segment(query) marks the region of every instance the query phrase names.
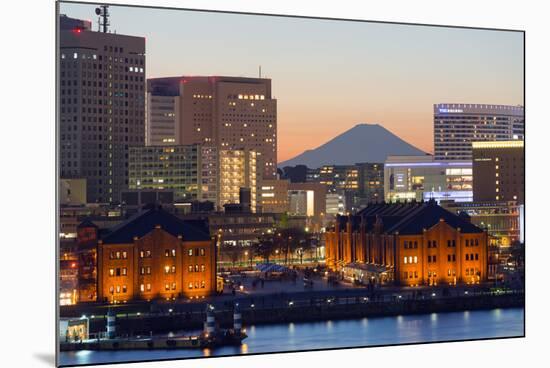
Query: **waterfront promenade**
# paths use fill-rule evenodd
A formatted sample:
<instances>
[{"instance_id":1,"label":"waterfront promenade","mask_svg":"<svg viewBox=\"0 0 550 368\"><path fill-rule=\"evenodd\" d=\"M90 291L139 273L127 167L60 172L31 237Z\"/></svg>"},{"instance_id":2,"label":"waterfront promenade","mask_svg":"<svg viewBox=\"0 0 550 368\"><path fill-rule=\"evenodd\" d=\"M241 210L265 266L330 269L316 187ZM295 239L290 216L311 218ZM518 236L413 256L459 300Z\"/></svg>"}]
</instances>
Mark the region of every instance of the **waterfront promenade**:
<instances>
[{"instance_id":1,"label":"waterfront promenade","mask_svg":"<svg viewBox=\"0 0 550 368\"><path fill-rule=\"evenodd\" d=\"M76 318L84 316L90 320L90 333L99 334L105 331L105 317L109 308L113 309L117 316L117 333L130 336L140 334L160 333L178 330L194 330L202 328L206 303L212 304L216 312L216 321L220 326L229 327L232 322L233 305L237 302L242 311L244 324L255 324L355 318L363 317L483 309L510 307L524 307L524 293L520 290L495 291L488 285L465 285L455 286L443 285L435 287L387 287L371 288L344 283L330 284L324 277L313 278L313 287L305 288L302 279L279 281L265 281L263 287L258 283L252 288L253 279L249 278L241 279L242 290L237 286L234 296L231 288L227 288L222 295L196 300L181 299L167 301L137 302L116 305L102 304L84 304L62 308L60 316Z\"/></svg>"}]
</instances>

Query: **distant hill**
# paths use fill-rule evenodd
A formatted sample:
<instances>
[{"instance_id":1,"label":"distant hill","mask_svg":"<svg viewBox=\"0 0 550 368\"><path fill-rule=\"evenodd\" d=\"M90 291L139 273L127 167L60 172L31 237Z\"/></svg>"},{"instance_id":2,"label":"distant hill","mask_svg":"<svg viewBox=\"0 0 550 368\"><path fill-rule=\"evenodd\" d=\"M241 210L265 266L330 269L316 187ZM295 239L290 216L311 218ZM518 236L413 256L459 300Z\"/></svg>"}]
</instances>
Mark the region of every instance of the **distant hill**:
<instances>
[{"instance_id":1,"label":"distant hill","mask_svg":"<svg viewBox=\"0 0 550 368\"><path fill-rule=\"evenodd\" d=\"M308 150L297 156L289 160L279 163L278 167L301 165L305 165L310 168L317 168L323 165L350 165L362 162L384 162L387 156L394 155L425 155L426 153L406 142L378 124L359 124L322 145L312 150Z\"/></svg>"}]
</instances>

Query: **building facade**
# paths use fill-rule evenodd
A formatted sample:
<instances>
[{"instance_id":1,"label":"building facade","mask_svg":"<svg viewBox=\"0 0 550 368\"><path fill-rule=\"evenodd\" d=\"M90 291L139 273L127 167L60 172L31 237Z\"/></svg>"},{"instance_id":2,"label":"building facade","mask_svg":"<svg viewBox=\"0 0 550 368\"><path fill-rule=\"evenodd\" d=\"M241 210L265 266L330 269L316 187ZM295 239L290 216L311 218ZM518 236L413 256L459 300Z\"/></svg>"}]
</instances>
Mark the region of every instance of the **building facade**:
<instances>
[{"instance_id":1,"label":"building facade","mask_svg":"<svg viewBox=\"0 0 550 368\"><path fill-rule=\"evenodd\" d=\"M368 206L356 215L338 217L331 228L325 234L325 241L327 265L332 271L342 272L346 266L358 269L357 265L371 265L371 270L365 269L375 279L407 286L470 283L478 283L487 280L487 259L488 234L464 218L451 213L438 206L435 201L402 204L377 204Z\"/></svg>"},{"instance_id":2,"label":"building facade","mask_svg":"<svg viewBox=\"0 0 550 368\"><path fill-rule=\"evenodd\" d=\"M144 211L111 229L99 230L95 233L97 254L97 301L115 303L133 300L173 299L178 298L196 298L210 295L216 291L216 252L215 237L210 236L207 222L199 220L183 220L157 207ZM89 227L90 232L93 236L93 227Z\"/></svg>"},{"instance_id":3,"label":"building facade","mask_svg":"<svg viewBox=\"0 0 550 368\"><path fill-rule=\"evenodd\" d=\"M472 149L471 142L478 141L501 141L524 140L524 108L520 106L473 104L464 104L442 103L434 105L434 144L436 160L451 160L466 161L472 159Z\"/></svg>"},{"instance_id":4,"label":"building facade","mask_svg":"<svg viewBox=\"0 0 550 368\"><path fill-rule=\"evenodd\" d=\"M112 33L92 32L90 22L77 22L61 15L60 22L59 78L59 111L60 173L62 178L85 178L87 185L87 199L91 202L117 202L120 198L120 191L128 188L128 157L129 147L144 145L145 97L145 38Z\"/></svg>"},{"instance_id":5,"label":"building facade","mask_svg":"<svg viewBox=\"0 0 550 368\"><path fill-rule=\"evenodd\" d=\"M472 165L471 161L435 161L433 156L427 155L423 156L388 156L384 166L384 190L385 200L389 202L404 201L418 201L434 199L438 202L442 200L453 200L459 202L465 202L472 201L473 197L472 186L473 186Z\"/></svg>"},{"instance_id":6,"label":"building facade","mask_svg":"<svg viewBox=\"0 0 550 368\"><path fill-rule=\"evenodd\" d=\"M442 207L456 214L466 213L470 218L470 221L475 225L486 230L489 235L495 240L495 245L499 247L508 247L517 241L524 243L524 205L514 201L488 201L486 202L466 202L462 203L450 202L441 202Z\"/></svg>"},{"instance_id":7,"label":"building facade","mask_svg":"<svg viewBox=\"0 0 550 368\"><path fill-rule=\"evenodd\" d=\"M513 141L491 142L473 142L473 172L474 176L473 189L473 196L475 201L516 201L521 204L524 204L525 194L525 161L524 142L519 140Z\"/></svg>"},{"instance_id":8,"label":"building facade","mask_svg":"<svg viewBox=\"0 0 550 368\"><path fill-rule=\"evenodd\" d=\"M129 155L129 188L139 190L145 189L164 190L170 190L174 192L174 198L176 202L201 201L210 201L216 204L218 203L217 181L218 163L217 151L214 147L195 144L196 145L174 145L131 147Z\"/></svg>"},{"instance_id":9,"label":"building facade","mask_svg":"<svg viewBox=\"0 0 550 368\"><path fill-rule=\"evenodd\" d=\"M288 180L274 179L266 179L261 182L260 192L261 206L262 212L269 213L285 213L289 211L289 202L288 189L290 184Z\"/></svg>"},{"instance_id":10,"label":"building facade","mask_svg":"<svg viewBox=\"0 0 550 368\"><path fill-rule=\"evenodd\" d=\"M163 93L162 91L156 92L149 90L147 92L147 108L145 133L146 145L151 146L176 145L176 137L179 137L179 129L180 127L178 123L179 109L178 97L171 95L167 92Z\"/></svg>"},{"instance_id":11,"label":"building facade","mask_svg":"<svg viewBox=\"0 0 550 368\"><path fill-rule=\"evenodd\" d=\"M358 163L357 165L359 176L359 195L361 204L365 204L378 203L384 201L384 163Z\"/></svg>"},{"instance_id":12,"label":"building facade","mask_svg":"<svg viewBox=\"0 0 550 368\"><path fill-rule=\"evenodd\" d=\"M271 95L271 79L214 76L206 77L183 77L156 78L148 80L148 94L151 104L148 115L150 119L146 125L151 144L156 141L173 140L175 144L194 144L201 143L212 144L220 150L248 149L256 151L262 158L261 177L275 179L277 167L277 101Z\"/></svg>"},{"instance_id":13,"label":"building facade","mask_svg":"<svg viewBox=\"0 0 550 368\"><path fill-rule=\"evenodd\" d=\"M229 150L225 149L219 152L219 207L223 206L227 204L235 204L240 203L240 196L241 188L250 188L250 205L252 212L258 211L261 202L259 197L260 193L259 188L261 184L261 173L262 162L260 159L259 154L255 151L243 149L235 150Z\"/></svg>"}]
</instances>

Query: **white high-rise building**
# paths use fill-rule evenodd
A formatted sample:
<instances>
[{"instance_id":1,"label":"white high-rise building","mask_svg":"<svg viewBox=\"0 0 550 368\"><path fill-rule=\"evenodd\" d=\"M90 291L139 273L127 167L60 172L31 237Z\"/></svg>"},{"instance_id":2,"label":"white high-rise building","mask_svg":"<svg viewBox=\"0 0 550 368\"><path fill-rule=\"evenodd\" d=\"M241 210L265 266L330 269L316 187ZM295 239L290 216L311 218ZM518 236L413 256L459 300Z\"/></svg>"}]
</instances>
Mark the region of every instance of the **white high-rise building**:
<instances>
[{"instance_id":1,"label":"white high-rise building","mask_svg":"<svg viewBox=\"0 0 550 368\"><path fill-rule=\"evenodd\" d=\"M472 104L442 103L434 105L434 151L435 160L447 160L472 161L472 141L499 141L524 140L524 106Z\"/></svg>"}]
</instances>

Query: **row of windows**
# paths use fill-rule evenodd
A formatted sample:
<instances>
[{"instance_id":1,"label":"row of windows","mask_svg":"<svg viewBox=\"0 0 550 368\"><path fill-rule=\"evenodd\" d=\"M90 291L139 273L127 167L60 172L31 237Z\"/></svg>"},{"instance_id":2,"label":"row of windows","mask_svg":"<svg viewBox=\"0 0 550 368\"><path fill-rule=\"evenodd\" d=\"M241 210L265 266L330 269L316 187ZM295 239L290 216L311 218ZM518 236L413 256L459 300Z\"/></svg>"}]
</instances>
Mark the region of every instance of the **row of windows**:
<instances>
[{"instance_id":1,"label":"row of windows","mask_svg":"<svg viewBox=\"0 0 550 368\"><path fill-rule=\"evenodd\" d=\"M112 259L127 259L127 255L128 256L126 251L111 251L110 254L109 258Z\"/></svg>"},{"instance_id":2,"label":"row of windows","mask_svg":"<svg viewBox=\"0 0 550 368\"><path fill-rule=\"evenodd\" d=\"M114 294L116 292L117 294L123 292L121 293L126 293L127 291L127 286L125 285L120 285L112 286L112 284L109 288L109 292L112 294Z\"/></svg>"},{"instance_id":3,"label":"row of windows","mask_svg":"<svg viewBox=\"0 0 550 368\"><path fill-rule=\"evenodd\" d=\"M404 257L403 263L405 264L409 263L410 264L414 264L418 263L418 261L417 256L411 256L407 257ZM470 254L466 254L465 257L466 261L468 261L479 260L479 256L478 253L472 254L474 253ZM433 263L437 262L437 260L436 255L428 255L427 258L428 263ZM447 257L447 261L450 262L456 262L456 255L454 254L448 254Z\"/></svg>"},{"instance_id":4,"label":"row of windows","mask_svg":"<svg viewBox=\"0 0 550 368\"><path fill-rule=\"evenodd\" d=\"M404 241L404 248L407 249L416 249L418 246L417 241ZM465 244L466 247L473 246L478 246L479 244L478 239L466 239ZM427 244L427 248L437 248L437 241L435 240L428 240ZM447 247L456 247L456 241L454 240L447 240Z\"/></svg>"},{"instance_id":5,"label":"row of windows","mask_svg":"<svg viewBox=\"0 0 550 368\"><path fill-rule=\"evenodd\" d=\"M188 266L188 272L205 272L207 267L203 264L200 265L196 264L195 266L191 265ZM151 275L151 266L147 266L139 268L139 275ZM164 266L164 274L176 273L176 266ZM122 276L126 276L127 272L125 267L122 270ZM115 273L114 269L110 269L109 273L112 277ZM119 268L117 267L116 276L120 276Z\"/></svg>"},{"instance_id":6,"label":"row of windows","mask_svg":"<svg viewBox=\"0 0 550 368\"><path fill-rule=\"evenodd\" d=\"M109 275L110 277L117 276L126 276L127 274L127 268L125 267L123 268L110 268L109 271Z\"/></svg>"},{"instance_id":7,"label":"row of windows","mask_svg":"<svg viewBox=\"0 0 550 368\"><path fill-rule=\"evenodd\" d=\"M428 240L428 242L427 247L430 248L437 248L437 241L435 240Z\"/></svg>"},{"instance_id":8,"label":"row of windows","mask_svg":"<svg viewBox=\"0 0 550 368\"><path fill-rule=\"evenodd\" d=\"M414 271L413 273L413 271L409 272L405 271L404 274L404 279L410 278L410 279L414 278L418 278L418 271Z\"/></svg>"},{"instance_id":9,"label":"row of windows","mask_svg":"<svg viewBox=\"0 0 550 368\"><path fill-rule=\"evenodd\" d=\"M466 254L465 256L465 260L467 261L471 261L476 260L476 262L479 258L479 257L478 253L474 253L476 254Z\"/></svg>"},{"instance_id":10,"label":"row of windows","mask_svg":"<svg viewBox=\"0 0 550 368\"><path fill-rule=\"evenodd\" d=\"M205 249L203 248L196 248L194 249L192 248L188 250L188 256L204 256L205 254ZM151 250L144 250L140 251L140 258L151 258L152 254ZM165 257L175 257L176 255L176 249L165 249Z\"/></svg>"}]
</instances>

